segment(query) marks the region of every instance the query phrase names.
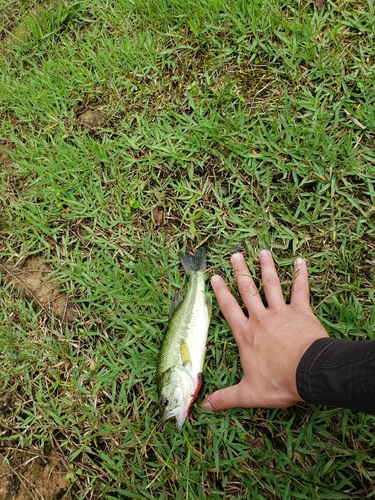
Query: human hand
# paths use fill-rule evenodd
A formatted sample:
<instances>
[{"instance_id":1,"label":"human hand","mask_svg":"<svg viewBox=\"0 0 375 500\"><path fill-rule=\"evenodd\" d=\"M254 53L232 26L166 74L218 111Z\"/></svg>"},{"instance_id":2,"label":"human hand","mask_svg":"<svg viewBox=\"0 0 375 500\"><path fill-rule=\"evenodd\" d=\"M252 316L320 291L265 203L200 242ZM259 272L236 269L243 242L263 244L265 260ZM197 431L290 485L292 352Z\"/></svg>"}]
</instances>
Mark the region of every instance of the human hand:
<instances>
[{"instance_id":1,"label":"human hand","mask_svg":"<svg viewBox=\"0 0 375 500\"><path fill-rule=\"evenodd\" d=\"M271 254L268 250L262 250L259 255L263 287L268 304L266 309L241 253L232 254L231 261L240 293L249 315L247 318L221 277L213 275L211 283L221 310L231 329L238 346L243 372L242 380L236 385L216 391L208 396L202 407L213 412L235 407L285 408L302 400L297 391L296 378L297 367L303 355L313 342L319 338L329 336L313 313L309 301L310 296L306 262L298 257L294 263L295 275L292 286L290 304L285 303L280 283Z\"/></svg>"}]
</instances>

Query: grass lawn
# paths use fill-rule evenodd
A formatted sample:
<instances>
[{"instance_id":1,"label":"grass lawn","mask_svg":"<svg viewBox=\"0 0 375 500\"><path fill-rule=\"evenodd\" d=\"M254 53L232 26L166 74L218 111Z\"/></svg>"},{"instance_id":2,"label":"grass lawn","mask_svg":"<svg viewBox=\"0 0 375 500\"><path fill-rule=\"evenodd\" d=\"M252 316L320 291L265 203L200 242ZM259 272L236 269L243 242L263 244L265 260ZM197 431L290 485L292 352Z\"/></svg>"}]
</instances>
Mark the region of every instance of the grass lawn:
<instances>
[{"instance_id":1,"label":"grass lawn","mask_svg":"<svg viewBox=\"0 0 375 500\"><path fill-rule=\"evenodd\" d=\"M174 292L186 285L177 253L207 246L209 274L220 273L235 288L228 257L234 247L241 248L259 280L257 252L266 247L274 253L287 298L296 255L308 259L313 309L332 337L354 339L375 338L374 278L375 256L375 6L372 0L303 1L299 0L50 0L0 0L0 357L0 493L4 473L35 499L81 499L350 499L375 497L375 417L350 411L300 404L286 410L238 409L214 415L197 407L179 434L172 423L161 425L156 392L156 361ZM205 394L240 380L239 352L214 299L204 374ZM30 478L30 467L37 462L42 468L52 460L64 483L53 498Z\"/></svg>"}]
</instances>

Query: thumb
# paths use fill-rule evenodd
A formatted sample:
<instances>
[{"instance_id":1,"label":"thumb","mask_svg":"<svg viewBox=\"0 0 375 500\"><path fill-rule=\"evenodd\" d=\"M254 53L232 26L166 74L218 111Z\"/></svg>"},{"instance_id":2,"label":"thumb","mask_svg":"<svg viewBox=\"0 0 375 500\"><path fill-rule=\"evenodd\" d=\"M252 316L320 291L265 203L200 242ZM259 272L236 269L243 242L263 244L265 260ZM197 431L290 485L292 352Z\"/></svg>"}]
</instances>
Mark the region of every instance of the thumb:
<instances>
[{"instance_id":1,"label":"thumb","mask_svg":"<svg viewBox=\"0 0 375 500\"><path fill-rule=\"evenodd\" d=\"M202 408L213 412L225 410L230 408L241 407L242 399L241 394L239 388L239 384L233 386L219 390L209 395L202 405Z\"/></svg>"}]
</instances>

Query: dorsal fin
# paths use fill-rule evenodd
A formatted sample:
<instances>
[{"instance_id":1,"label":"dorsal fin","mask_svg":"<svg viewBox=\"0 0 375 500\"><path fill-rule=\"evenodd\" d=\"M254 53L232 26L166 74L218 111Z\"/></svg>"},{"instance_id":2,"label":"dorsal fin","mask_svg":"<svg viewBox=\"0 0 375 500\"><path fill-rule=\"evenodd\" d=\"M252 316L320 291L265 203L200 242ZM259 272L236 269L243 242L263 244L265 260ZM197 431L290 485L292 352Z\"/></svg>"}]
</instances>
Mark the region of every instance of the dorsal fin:
<instances>
[{"instance_id":1,"label":"dorsal fin","mask_svg":"<svg viewBox=\"0 0 375 500\"><path fill-rule=\"evenodd\" d=\"M170 319L177 308L183 300L184 296L182 291L177 291L172 301L169 316Z\"/></svg>"}]
</instances>

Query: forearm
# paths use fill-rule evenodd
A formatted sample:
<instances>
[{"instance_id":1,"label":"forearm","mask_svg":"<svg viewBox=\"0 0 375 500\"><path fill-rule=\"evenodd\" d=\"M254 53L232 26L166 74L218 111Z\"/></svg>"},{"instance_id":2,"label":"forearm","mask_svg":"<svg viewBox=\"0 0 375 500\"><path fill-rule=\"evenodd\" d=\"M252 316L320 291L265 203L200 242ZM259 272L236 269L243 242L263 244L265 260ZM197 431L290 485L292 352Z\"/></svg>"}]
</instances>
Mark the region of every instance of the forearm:
<instances>
[{"instance_id":1,"label":"forearm","mask_svg":"<svg viewBox=\"0 0 375 500\"><path fill-rule=\"evenodd\" d=\"M375 414L375 341L353 341L329 338L322 338L315 341L304 354L297 368L297 390L303 400L310 403L349 408L371 414Z\"/></svg>"}]
</instances>

